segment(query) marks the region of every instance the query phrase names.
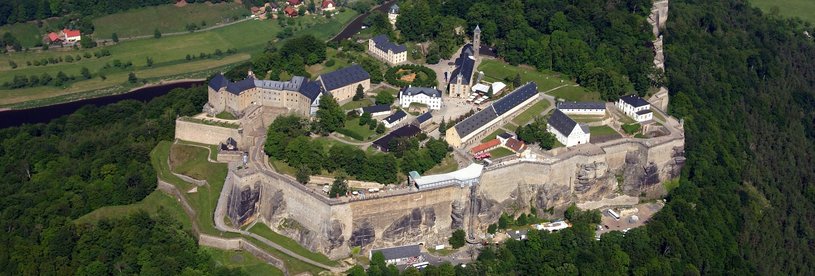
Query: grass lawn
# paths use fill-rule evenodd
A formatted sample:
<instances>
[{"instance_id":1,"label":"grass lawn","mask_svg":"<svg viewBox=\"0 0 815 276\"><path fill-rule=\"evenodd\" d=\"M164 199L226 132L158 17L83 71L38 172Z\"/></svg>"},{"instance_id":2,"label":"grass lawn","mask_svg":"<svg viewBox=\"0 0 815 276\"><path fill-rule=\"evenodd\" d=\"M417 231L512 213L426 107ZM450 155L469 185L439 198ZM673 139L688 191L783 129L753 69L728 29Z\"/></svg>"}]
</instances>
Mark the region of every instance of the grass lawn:
<instances>
[{"instance_id":1,"label":"grass lawn","mask_svg":"<svg viewBox=\"0 0 815 276\"><path fill-rule=\"evenodd\" d=\"M259 259L250 253L245 251L224 250L207 247L203 247L202 250L208 254L216 264L231 268L239 268L249 275L285 275L279 269Z\"/></svg>"},{"instance_id":2,"label":"grass lawn","mask_svg":"<svg viewBox=\"0 0 815 276\"><path fill-rule=\"evenodd\" d=\"M271 158L270 157L270 162L272 166L277 172L290 175L295 175L296 173L296 169L290 166L286 163L284 161Z\"/></svg>"},{"instance_id":3,"label":"grass lawn","mask_svg":"<svg viewBox=\"0 0 815 276\"><path fill-rule=\"evenodd\" d=\"M507 156L515 154L514 152L508 149L501 147L497 147L499 148L494 149L489 152L491 156L491 158L498 158Z\"/></svg>"},{"instance_id":4,"label":"grass lawn","mask_svg":"<svg viewBox=\"0 0 815 276\"><path fill-rule=\"evenodd\" d=\"M541 115L541 113L551 105L548 100L541 100L536 103L530 107L514 118L513 118L512 122L518 125L523 125L529 122L534 118Z\"/></svg>"},{"instance_id":5,"label":"grass lawn","mask_svg":"<svg viewBox=\"0 0 815 276\"><path fill-rule=\"evenodd\" d=\"M251 54L262 51L269 39L273 39L282 29L275 20L258 21L252 20L213 30L174 36L166 36L159 39L148 38L122 42L116 45L76 51L60 52L55 51L14 53L0 56L0 83L9 82L17 75L23 76L40 75L47 73L54 76L61 71L70 76L80 76L80 72L83 67L88 68L94 75L92 79L73 82L65 87L42 86L22 89L0 90L0 106L11 106L30 101L76 94L80 95L94 93L108 94L125 91L134 85L127 83L127 75L131 70L141 79L166 79L172 76L189 77L190 73L208 71L198 78L208 75L219 68L249 60ZM329 20L323 17L306 17L295 19L301 26L295 27L297 35L312 34L321 39L328 39L340 30L357 13L349 9ZM85 58L71 63L65 62L43 66L27 66L26 62L46 58L82 55L86 52L94 52L106 47L112 56L99 58ZM107 79L103 80L95 75L105 66L114 60L119 60L124 63L130 61L134 65L131 69L105 72ZM197 55L201 53L212 53L217 49L224 51L230 48L236 48L238 53L221 57L221 58L186 60L187 55ZM146 67L147 57L153 58L153 67ZM8 61L13 61L18 64L18 68L12 70Z\"/></svg>"},{"instance_id":6,"label":"grass lawn","mask_svg":"<svg viewBox=\"0 0 815 276\"><path fill-rule=\"evenodd\" d=\"M608 126L598 126L594 127L589 127L590 132L591 136L595 137L599 137L613 135L619 135L619 133L615 131L615 130Z\"/></svg>"},{"instance_id":7,"label":"grass lawn","mask_svg":"<svg viewBox=\"0 0 815 276\"><path fill-rule=\"evenodd\" d=\"M458 164L455 160L450 154L443 159L441 163L435 166L424 173L424 175L439 174L451 172L458 170Z\"/></svg>"},{"instance_id":8,"label":"grass lawn","mask_svg":"<svg viewBox=\"0 0 815 276\"><path fill-rule=\"evenodd\" d=\"M302 256L323 264L331 266L337 265L337 262L330 259L324 255L319 253L313 252L303 247L292 239L277 233L272 230L264 224L255 224L249 231L272 241Z\"/></svg>"},{"instance_id":9,"label":"grass lawn","mask_svg":"<svg viewBox=\"0 0 815 276\"><path fill-rule=\"evenodd\" d=\"M575 83L565 79L561 78L559 73L549 71L545 72L538 71L533 68L529 67L514 66L497 60L485 60L478 66L478 70L483 71L488 81L497 81L506 82L505 78L514 78L516 74L520 74L523 83L530 81L536 82L539 91L546 91L561 85L570 85Z\"/></svg>"},{"instance_id":10,"label":"grass lawn","mask_svg":"<svg viewBox=\"0 0 815 276\"><path fill-rule=\"evenodd\" d=\"M228 120L236 120L237 118L229 112L223 111L215 116L216 118Z\"/></svg>"},{"instance_id":11,"label":"grass lawn","mask_svg":"<svg viewBox=\"0 0 815 276\"><path fill-rule=\"evenodd\" d=\"M499 134L506 132L506 131L502 129L498 129L496 130L483 138L480 142L483 143L497 138L495 137Z\"/></svg>"},{"instance_id":12,"label":"grass lawn","mask_svg":"<svg viewBox=\"0 0 815 276\"><path fill-rule=\"evenodd\" d=\"M351 101L346 103L341 106L342 110L349 111L353 109L356 109L373 105L372 99L368 98L363 98L363 99L356 101Z\"/></svg>"},{"instance_id":13,"label":"grass lawn","mask_svg":"<svg viewBox=\"0 0 815 276\"><path fill-rule=\"evenodd\" d=\"M765 14L769 14L773 7L777 7L782 16L793 17L798 17L808 22L815 23L815 1L809 0L750 0L750 4L761 9Z\"/></svg>"},{"instance_id":14,"label":"grass lawn","mask_svg":"<svg viewBox=\"0 0 815 276\"><path fill-rule=\"evenodd\" d=\"M169 159L171 168L174 172L189 176L194 178L203 180L210 176L208 157L209 151L196 146L177 144L172 144Z\"/></svg>"},{"instance_id":15,"label":"grass lawn","mask_svg":"<svg viewBox=\"0 0 815 276\"><path fill-rule=\"evenodd\" d=\"M191 23L201 28L205 28L232 21L234 15L241 18L251 14L243 5L235 3L221 3L215 4L193 3L182 7L177 7L171 4L139 8L100 17L92 20L95 27L94 34L95 39L110 39L114 31L121 38L149 35L153 35L155 28L159 29L161 33L166 33L187 31L186 26ZM206 21L206 26L202 26L201 21Z\"/></svg>"},{"instance_id":16,"label":"grass lawn","mask_svg":"<svg viewBox=\"0 0 815 276\"><path fill-rule=\"evenodd\" d=\"M355 133L359 136L365 138L363 141L368 140L375 134L375 130L370 130L367 124L360 126L359 123L360 118L354 118L356 119L346 121L344 129L351 132ZM350 137L353 138L355 137Z\"/></svg>"},{"instance_id":17,"label":"grass lawn","mask_svg":"<svg viewBox=\"0 0 815 276\"><path fill-rule=\"evenodd\" d=\"M326 59L323 63L319 64L312 65L307 67L306 70L308 72L315 78L319 75L337 70L348 66L348 60L343 58L337 58L338 50L331 48L327 48L326 55ZM327 66L328 60L333 60L334 64L331 66Z\"/></svg>"},{"instance_id":18,"label":"grass lawn","mask_svg":"<svg viewBox=\"0 0 815 276\"><path fill-rule=\"evenodd\" d=\"M396 89L394 89L382 87L373 90L367 93L375 95L382 91L385 91L389 93L395 97L396 99L398 92Z\"/></svg>"},{"instance_id":19,"label":"grass lawn","mask_svg":"<svg viewBox=\"0 0 815 276\"><path fill-rule=\"evenodd\" d=\"M566 86L553 91L546 93L557 98L564 99L568 101L601 101L599 92L593 92L588 90L583 87L579 86Z\"/></svg>"},{"instance_id":20,"label":"grass lawn","mask_svg":"<svg viewBox=\"0 0 815 276\"><path fill-rule=\"evenodd\" d=\"M569 115L570 118L579 123L585 123L596 122L604 120L607 117L603 116L582 115Z\"/></svg>"},{"instance_id":21,"label":"grass lawn","mask_svg":"<svg viewBox=\"0 0 815 276\"><path fill-rule=\"evenodd\" d=\"M140 201L132 204L112 206L106 206L95 210L73 221L78 224L89 223L95 223L102 219L111 219L124 217L135 213L141 210L146 212L152 215L156 215L160 210L165 211L181 223L185 230L192 230L190 221L180 204L175 198L160 191L156 190Z\"/></svg>"}]
</instances>

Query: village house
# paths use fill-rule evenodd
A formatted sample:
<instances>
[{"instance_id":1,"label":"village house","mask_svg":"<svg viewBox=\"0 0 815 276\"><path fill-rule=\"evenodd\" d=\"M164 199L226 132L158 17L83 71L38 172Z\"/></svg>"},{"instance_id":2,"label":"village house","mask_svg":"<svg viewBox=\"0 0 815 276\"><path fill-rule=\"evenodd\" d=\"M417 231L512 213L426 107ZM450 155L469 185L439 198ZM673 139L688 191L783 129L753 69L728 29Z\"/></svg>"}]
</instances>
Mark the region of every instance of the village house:
<instances>
[{"instance_id":1,"label":"village house","mask_svg":"<svg viewBox=\"0 0 815 276\"><path fill-rule=\"evenodd\" d=\"M394 127L398 125L405 119L407 114L403 111L402 110L398 110L398 111L382 120L386 128L390 128Z\"/></svg>"},{"instance_id":2,"label":"village house","mask_svg":"<svg viewBox=\"0 0 815 276\"><path fill-rule=\"evenodd\" d=\"M576 102L573 101L569 102L557 102L557 109L561 110L564 114L583 115L594 115L598 116L605 115L606 109L605 103L601 102Z\"/></svg>"},{"instance_id":3,"label":"village house","mask_svg":"<svg viewBox=\"0 0 815 276\"><path fill-rule=\"evenodd\" d=\"M640 122L648 121L653 119L653 114L650 108L650 103L640 97L636 95L629 95L621 97L617 102L616 106L628 116L634 119L635 121Z\"/></svg>"},{"instance_id":4,"label":"village house","mask_svg":"<svg viewBox=\"0 0 815 276\"><path fill-rule=\"evenodd\" d=\"M326 74L320 75L317 80L321 82L325 90L329 93L333 95L338 102L343 103L351 100L355 94L358 86L361 85L364 91L368 91L371 87L370 80L370 75L360 66L355 64Z\"/></svg>"},{"instance_id":5,"label":"village house","mask_svg":"<svg viewBox=\"0 0 815 276\"><path fill-rule=\"evenodd\" d=\"M322 0L321 10L324 11L333 11L336 9L336 5L334 1L332 0L324 0L323 2Z\"/></svg>"},{"instance_id":6,"label":"village house","mask_svg":"<svg viewBox=\"0 0 815 276\"><path fill-rule=\"evenodd\" d=\"M590 139L590 132L588 126L579 124L558 109L555 109L553 113L548 120L547 131L553 134L559 142L567 147L575 146L576 145L589 143Z\"/></svg>"},{"instance_id":7,"label":"village house","mask_svg":"<svg viewBox=\"0 0 815 276\"><path fill-rule=\"evenodd\" d=\"M407 60L407 48L403 45L392 43L389 39L387 35L381 34L369 39L369 44L368 51L371 55L392 65L403 63Z\"/></svg>"},{"instance_id":8,"label":"village house","mask_svg":"<svg viewBox=\"0 0 815 276\"><path fill-rule=\"evenodd\" d=\"M457 148L469 145L482 138L489 133L497 129L502 125L498 122L504 122L516 116L523 108L532 104L538 99L537 85L533 82L529 82L486 107L480 111L465 119L446 131L445 140L452 146Z\"/></svg>"},{"instance_id":9,"label":"village house","mask_svg":"<svg viewBox=\"0 0 815 276\"><path fill-rule=\"evenodd\" d=\"M431 110L437 110L441 109L442 101L442 95L440 91L434 88L416 87L409 86L402 89L399 94L399 100L402 108L408 108L412 104L416 103L426 105Z\"/></svg>"},{"instance_id":10,"label":"village house","mask_svg":"<svg viewBox=\"0 0 815 276\"><path fill-rule=\"evenodd\" d=\"M81 34L80 30L64 29L63 29L60 34L63 43L70 44L74 44L80 42L81 38Z\"/></svg>"}]
</instances>

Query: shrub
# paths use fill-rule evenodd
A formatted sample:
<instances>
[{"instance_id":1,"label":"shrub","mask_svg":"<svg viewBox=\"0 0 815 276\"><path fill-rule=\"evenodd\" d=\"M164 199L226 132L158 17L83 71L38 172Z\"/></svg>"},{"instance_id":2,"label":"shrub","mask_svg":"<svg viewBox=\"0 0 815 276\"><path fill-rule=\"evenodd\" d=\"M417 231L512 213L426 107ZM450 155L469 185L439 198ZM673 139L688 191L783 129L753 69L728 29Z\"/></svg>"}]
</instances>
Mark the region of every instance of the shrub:
<instances>
[{"instance_id":1,"label":"shrub","mask_svg":"<svg viewBox=\"0 0 815 276\"><path fill-rule=\"evenodd\" d=\"M363 137L359 134L350 130L344 128L340 128L335 131L346 136L353 138L357 140L364 141L365 139L365 137Z\"/></svg>"},{"instance_id":2,"label":"shrub","mask_svg":"<svg viewBox=\"0 0 815 276\"><path fill-rule=\"evenodd\" d=\"M641 125L636 123L632 124L626 124L622 125L622 129L623 129L625 133L631 135L640 131L641 127Z\"/></svg>"},{"instance_id":3,"label":"shrub","mask_svg":"<svg viewBox=\"0 0 815 276\"><path fill-rule=\"evenodd\" d=\"M334 61L336 60L330 59L327 61L326 62L325 66L328 67L334 66L336 62Z\"/></svg>"},{"instance_id":4,"label":"shrub","mask_svg":"<svg viewBox=\"0 0 815 276\"><path fill-rule=\"evenodd\" d=\"M399 87L404 87L409 85L427 87L437 86L436 76L435 71L427 67L419 65L409 64L395 66L388 69L385 74L385 80L390 84ZM402 80L398 78L410 73L416 73L417 75L415 79L411 82L402 81ZM408 72L396 73L403 69Z\"/></svg>"}]
</instances>

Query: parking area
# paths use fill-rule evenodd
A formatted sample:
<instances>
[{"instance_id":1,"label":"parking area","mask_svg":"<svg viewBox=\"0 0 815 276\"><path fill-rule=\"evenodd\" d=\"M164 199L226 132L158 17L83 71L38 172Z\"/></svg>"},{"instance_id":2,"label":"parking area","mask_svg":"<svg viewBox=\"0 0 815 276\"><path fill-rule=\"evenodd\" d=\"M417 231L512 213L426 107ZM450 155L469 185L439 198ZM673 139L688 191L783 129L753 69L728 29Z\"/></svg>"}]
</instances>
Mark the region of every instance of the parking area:
<instances>
[{"instance_id":1,"label":"parking area","mask_svg":"<svg viewBox=\"0 0 815 276\"><path fill-rule=\"evenodd\" d=\"M611 208L616 213L620 216L619 219L612 217L607 210L610 208L606 208L601 209L602 213L601 223L598 227L597 232L598 236L611 231L624 231L644 225L655 213L662 209L664 205L663 201L660 200L655 202L637 204L629 208Z\"/></svg>"}]
</instances>

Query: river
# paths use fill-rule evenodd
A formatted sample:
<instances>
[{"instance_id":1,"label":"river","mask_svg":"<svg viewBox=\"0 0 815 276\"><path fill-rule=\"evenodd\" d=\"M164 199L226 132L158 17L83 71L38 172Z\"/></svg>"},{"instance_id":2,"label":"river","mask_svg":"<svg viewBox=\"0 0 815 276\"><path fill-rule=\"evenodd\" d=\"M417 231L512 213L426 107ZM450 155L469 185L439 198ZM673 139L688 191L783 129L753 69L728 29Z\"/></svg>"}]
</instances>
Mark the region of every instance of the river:
<instances>
[{"instance_id":1,"label":"river","mask_svg":"<svg viewBox=\"0 0 815 276\"><path fill-rule=\"evenodd\" d=\"M347 25L338 35L334 37L331 41L338 42L350 38L361 30L363 25L363 21L372 13L368 12L359 16ZM378 6L373 9L375 11L379 11L387 14L388 10L391 6L397 2L397 0L390 0Z\"/></svg>"},{"instance_id":2,"label":"river","mask_svg":"<svg viewBox=\"0 0 815 276\"><path fill-rule=\"evenodd\" d=\"M130 99L142 101L148 101L156 97L164 95L176 88L189 88L196 85L201 85L205 81L185 81L147 87L136 89L127 93L88 99L65 103L34 108L17 110L9 110L0 112L0 128L3 128L25 124L46 123L56 118L73 113L80 108L86 105L102 106Z\"/></svg>"}]
</instances>

